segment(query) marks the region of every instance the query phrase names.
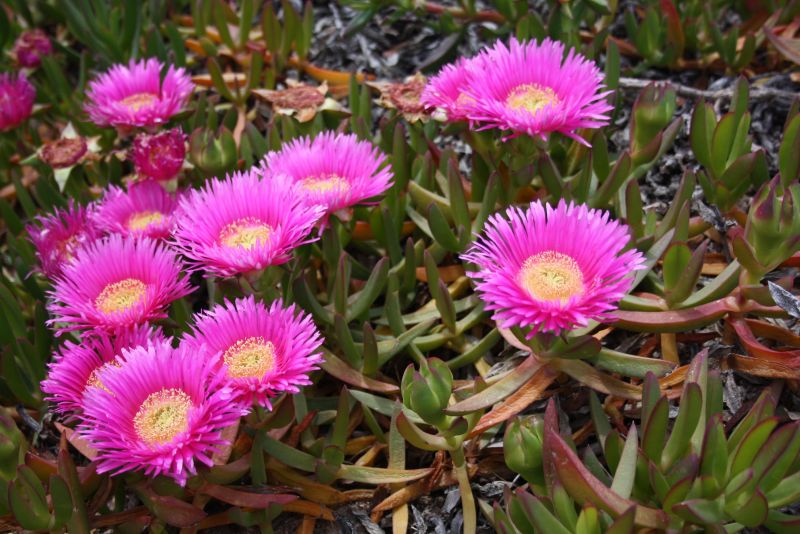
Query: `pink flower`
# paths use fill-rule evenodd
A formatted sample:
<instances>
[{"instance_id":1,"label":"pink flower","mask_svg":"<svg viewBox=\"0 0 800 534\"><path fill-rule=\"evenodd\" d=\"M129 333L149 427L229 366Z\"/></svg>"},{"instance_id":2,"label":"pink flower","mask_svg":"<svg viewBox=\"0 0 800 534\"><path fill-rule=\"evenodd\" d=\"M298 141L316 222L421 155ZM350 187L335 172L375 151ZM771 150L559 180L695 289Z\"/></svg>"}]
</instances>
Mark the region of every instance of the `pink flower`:
<instances>
[{"instance_id":1,"label":"pink flower","mask_svg":"<svg viewBox=\"0 0 800 534\"><path fill-rule=\"evenodd\" d=\"M52 45L46 33L40 29L34 29L21 33L14 45L14 52L18 63L21 67L34 68L40 65L42 56L46 56L52 54Z\"/></svg>"},{"instance_id":2,"label":"pink flower","mask_svg":"<svg viewBox=\"0 0 800 534\"><path fill-rule=\"evenodd\" d=\"M191 351L183 347L175 349L166 341L124 351L123 357L116 360L119 366L108 366L97 375L104 387L89 388L84 396L83 424L78 428L81 434L97 451L98 472L116 474L129 471L140 471L149 476L166 475L183 485L189 476L196 474L196 461L211 467L213 453L226 443L220 434L223 429L234 424L247 411L234 400L232 390L222 385L224 375L217 374L212 361L204 354Z\"/></svg>"},{"instance_id":3,"label":"pink flower","mask_svg":"<svg viewBox=\"0 0 800 534\"><path fill-rule=\"evenodd\" d=\"M195 269L204 269L210 275L226 277L260 270L271 265L280 265L290 260L292 249L314 240L309 233L324 212L321 207L303 205L301 197L296 194L291 183L283 178L261 179L255 171L234 174L223 180L215 179L207 183L203 189L190 191L181 198L173 234L176 248L193 262Z\"/></svg>"},{"instance_id":4,"label":"pink flower","mask_svg":"<svg viewBox=\"0 0 800 534\"><path fill-rule=\"evenodd\" d=\"M470 59L461 58L453 64L445 65L438 74L430 78L422 93L421 100L428 107L443 110L448 121L459 121L467 119L464 103L470 99L464 91L468 82L470 70L477 68L482 62L482 56Z\"/></svg>"},{"instance_id":5,"label":"pink flower","mask_svg":"<svg viewBox=\"0 0 800 534\"><path fill-rule=\"evenodd\" d=\"M469 70L468 78L463 90L466 97L463 104L466 115L470 120L485 123L485 128L495 127L513 131L515 136L522 134L544 138L551 132L559 132L580 142L589 145L575 131L581 128L597 128L608 124L611 107L604 99L611 91L602 91L603 74L594 64L573 50L564 56L565 47L562 43L546 39L539 43L535 41L521 43L512 37L509 47L498 41L495 46L481 53L482 68Z\"/></svg>"},{"instance_id":6,"label":"pink flower","mask_svg":"<svg viewBox=\"0 0 800 534\"><path fill-rule=\"evenodd\" d=\"M132 158L137 173L141 176L159 180L169 180L176 176L182 169L186 152L185 144L187 137L180 128L174 128L154 135L142 134L137 135L134 141L132 149Z\"/></svg>"},{"instance_id":7,"label":"pink flower","mask_svg":"<svg viewBox=\"0 0 800 534\"><path fill-rule=\"evenodd\" d=\"M192 292L187 276L181 273L182 265L178 258L168 247L148 238L129 238L115 234L79 249L74 259L55 280L48 309L53 317L48 323L52 325L61 325L57 334L85 328L94 328L110 332L167 316L166 309L171 302Z\"/></svg>"},{"instance_id":8,"label":"pink flower","mask_svg":"<svg viewBox=\"0 0 800 534\"><path fill-rule=\"evenodd\" d=\"M499 213L489 218L484 233L461 258L477 265L478 271L468 272L488 310L495 311L493 318L504 328L514 327L531 328L528 338L541 330L555 333L588 325L589 321L610 319L617 302L631 289L633 271L644 268L642 254L634 249L623 252L629 241L628 228L615 221L610 221L608 212L588 209L585 205L566 204L563 200L554 208L536 201L526 210L515 207L508 208L503 218Z\"/></svg>"},{"instance_id":9,"label":"pink flower","mask_svg":"<svg viewBox=\"0 0 800 534\"><path fill-rule=\"evenodd\" d=\"M41 383L41 388L48 396L44 399L56 405L55 411L61 414L78 414L82 412L85 392L91 387L106 387L99 381L99 373L105 366L118 365L116 358L122 354L123 349L128 349L164 340L162 332L149 326L142 325L120 331L117 335L111 336L102 332L93 332L78 343L67 341L54 356L54 360L49 366L48 378Z\"/></svg>"},{"instance_id":10,"label":"pink flower","mask_svg":"<svg viewBox=\"0 0 800 534\"><path fill-rule=\"evenodd\" d=\"M225 365L227 382L240 396L243 403L270 407L269 398L282 392L298 393L298 386L311 384L308 375L322 360L319 350L322 339L310 316L292 305L285 307L279 299L268 307L251 297L216 306L197 316L193 335L183 342L194 351L201 352L205 346L216 358L218 366Z\"/></svg>"},{"instance_id":11,"label":"pink flower","mask_svg":"<svg viewBox=\"0 0 800 534\"><path fill-rule=\"evenodd\" d=\"M150 237L156 239L169 237L173 224L173 213L177 206L177 199L156 182L148 181L131 185L127 192L115 186L111 186L98 206L95 217L98 226L108 232L118 233L124 235Z\"/></svg>"},{"instance_id":12,"label":"pink flower","mask_svg":"<svg viewBox=\"0 0 800 534\"><path fill-rule=\"evenodd\" d=\"M334 134L330 131L316 136L313 140L307 137L297 139L284 146L280 151L268 153L264 158L263 167L269 175L287 176L296 184L298 192L305 198L308 204L317 204L325 207L328 214L347 208L383 193L390 187L393 175L387 163L387 158L368 141L359 141L355 135Z\"/></svg>"},{"instance_id":13,"label":"pink flower","mask_svg":"<svg viewBox=\"0 0 800 534\"><path fill-rule=\"evenodd\" d=\"M91 215L91 208L85 208L71 201L67 209L56 209L52 215L36 217L38 224L29 224L26 229L32 242L36 248L40 263L40 270L45 276L52 278L60 274L66 264L70 262L81 247L101 237L101 232Z\"/></svg>"},{"instance_id":14,"label":"pink flower","mask_svg":"<svg viewBox=\"0 0 800 534\"><path fill-rule=\"evenodd\" d=\"M128 66L116 65L89 83L85 109L94 123L100 126L122 126L133 127L152 126L162 124L182 109L193 90L193 84L188 74L181 68L169 67L161 82L161 72L165 66L157 60L152 58L138 62L131 61Z\"/></svg>"},{"instance_id":15,"label":"pink flower","mask_svg":"<svg viewBox=\"0 0 800 534\"><path fill-rule=\"evenodd\" d=\"M4 73L0 73L0 131L5 131L15 128L27 120L32 111L36 95L36 91L33 85L22 75L13 75Z\"/></svg>"}]
</instances>

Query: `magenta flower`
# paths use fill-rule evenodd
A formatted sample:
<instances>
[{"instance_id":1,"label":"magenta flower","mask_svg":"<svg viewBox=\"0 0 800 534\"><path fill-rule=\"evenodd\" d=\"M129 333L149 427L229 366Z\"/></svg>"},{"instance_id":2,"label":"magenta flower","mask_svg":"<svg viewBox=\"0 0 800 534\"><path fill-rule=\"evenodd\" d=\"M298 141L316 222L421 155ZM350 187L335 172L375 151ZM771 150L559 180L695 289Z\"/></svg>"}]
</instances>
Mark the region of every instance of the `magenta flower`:
<instances>
[{"instance_id":1,"label":"magenta flower","mask_svg":"<svg viewBox=\"0 0 800 534\"><path fill-rule=\"evenodd\" d=\"M269 307L249 296L234 303L227 302L197 316L193 335L184 341L192 351L202 352L204 346L212 354L216 355L217 365L225 365L227 372L227 382L240 396L242 402L248 405L255 404L271 408L269 398L282 392L298 393L298 386L311 384L308 374L317 368L322 359L319 349L322 342L321 336L310 316L292 305L285 308L280 300L272 303Z\"/></svg>"},{"instance_id":2,"label":"magenta flower","mask_svg":"<svg viewBox=\"0 0 800 534\"><path fill-rule=\"evenodd\" d=\"M56 209L52 215L36 217L38 224L29 224L26 228L30 239L36 248L40 263L40 270L45 276L52 278L60 274L66 264L71 261L79 248L98 239L102 235L92 216L92 208L87 208L70 201L67 209Z\"/></svg>"},{"instance_id":3,"label":"magenta flower","mask_svg":"<svg viewBox=\"0 0 800 534\"><path fill-rule=\"evenodd\" d=\"M448 121L459 121L467 119L466 111L464 104L471 98L464 92L468 82L470 70L477 68L482 62L482 56L469 59L461 58L453 64L445 65L438 74L429 79L422 93L421 100L426 107L439 109L443 111Z\"/></svg>"},{"instance_id":4,"label":"magenta flower","mask_svg":"<svg viewBox=\"0 0 800 534\"><path fill-rule=\"evenodd\" d=\"M167 316L166 309L171 302L192 292L187 276L181 273L182 265L178 258L168 247L148 238L129 238L115 234L79 249L73 261L64 268L63 272L55 281L48 308L53 318L48 323L59 325L58 334L85 328L94 328L110 332Z\"/></svg>"},{"instance_id":5,"label":"magenta flower","mask_svg":"<svg viewBox=\"0 0 800 534\"><path fill-rule=\"evenodd\" d=\"M89 388L84 396L83 424L78 428L81 434L97 451L98 472L116 474L129 471L142 471L149 476L166 475L182 485L196 472L196 461L211 467L213 453L227 442L220 436L223 429L234 424L247 411L234 400L232 390L222 385L224 375L217 374L210 358L182 347L175 349L167 341L122 352L124 356L116 360L120 366L108 366L97 375L104 387Z\"/></svg>"},{"instance_id":6,"label":"magenta flower","mask_svg":"<svg viewBox=\"0 0 800 534\"><path fill-rule=\"evenodd\" d=\"M354 205L383 193L390 187L393 175L387 163L387 158L368 141L359 141L355 135L335 134L331 132L324 132L312 139L305 137L294 140L283 147L280 151L268 153L264 158L263 166L268 174L287 176L297 185L298 190L309 204L317 204L325 207L328 215L337 211Z\"/></svg>"},{"instance_id":7,"label":"magenta flower","mask_svg":"<svg viewBox=\"0 0 800 534\"><path fill-rule=\"evenodd\" d=\"M182 109L193 90L193 84L190 77L183 68L169 67L162 82L161 72L165 66L157 60L152 58L138 62L131 61L128 66L116 65L89 83L87 94L88 100L85 109L94 123L100 126L122 126L133 127L152 126L162 124Z\"/></svg>"},{"instance_id":8,"label":"magenta flower","mask_svg":"<svg viewBox=\"0 0 800 534\"><path fill-rule=\"evenodd\" d=\"M130 185L127 192L115 186L111 186L98 206L95 218L99 227L108 232L117 233L124 235L150 237L156 239L169 237L173 224L173 213L177 206L177 200L159 184L153 180Z\"/></svg>"},{"instance_id":9,"label":"magenta flower","mask_svg":"<svg viewBox=\"0 0 800 534\"><path fill-rule=\"evenodd\" d=\"M226 277L260 270L271 265L278 265L289 261L293 249L301 245L316 240L308 234L324 212L320 206L305 206L289 181L283 178L262 179L253 171L233 174L224 180L215 179L207 183L204 189L189 192L181 198L173 234L176 248L193 262L195 269L204 269L210 275Z\"/></svg>"},{"instance_id":10,"label":"magenta flower","mask_svg":"<svg viewBox=\"0 0 800 534\"><path fill-rule=\"evenodd\" d=\"M565 49L562 43L546 39L539 43L535 41L521 43L512 37L509 48L499 41L493 47L481 53L482 68L469 70L468 80L463 89L465 114L470 120L484 123L486 128L494 127L513 131L515 136L522 134L544 138L551 132L559 132L584 144L589 145L575 131L581 128L597 128L608 124L611 107L604 99L611 91L602 91L603 74L594 64L573 50L564 56Z\"/></svg>"},{"instance_id":11,"label":"magenta flower","mask_svg":"<svg viewBox=\"0 0 800 534\"><path fill-rule=\"evenodd\" d=\"M36 91L33 85L22 75L13 75L4 73L0 73L0 132L15 128L24 122L31 115L36 95Z\"/></svg>"},{"instance_id":12,"label":"magenta flower","mask_svg":"<svg viewBox=\"0 0 800 534\"><path fill-rule=\"evenodd\" d=\"M158 180L169 180L175 177L182 169L186 152L186 136L180 128L175 128L152 135L146 134L138 134L134 140L131 156L137 173L141 176Z\"/></svg>"},{"instance_id":13,"label":"magenta flower","mask_svg":"<svg viewBox=\"0 0 800 534\"><path fill-rule=\"evenodd\" d=\"M54 360L49 366L48 378L41 383L41 390L47 394L46 400L55 404L55 411L61 414L78 414L82 412L84 396L89 387L105 387L99 380L99 372L106 367L118 365L116 358L122 355L123 349L128 349L164 340L162 332L149 326L141 325L123 330L113 336L97 331L81 339L80 343L66 342L54 356Z\"/></svg>"},{"instance_id":14,"label":"magenta flower","mask_svg":"<svg viewBox=\"0 0 800 534\"><path fill-rule=\"evenodd\" d=\"M18 64L22 67L35 68L40 65L42 56L46 56L52 54L52 44L46 33L40 29L33 29L22 33L15 42L14 49Z\"/></svg>"},{"instance_id":15,"label":"magenta flower","mask_svg":"<svg viewBox=\"0 0 800 534\"><path fill-rule=\"evenodd\" d=\"M556 333L588 325L589 321L610 319L617 302L631 289L633 271L644 268L642 254L634 249L623 252L629 241L628 228L615 221L610 221L608 212L588 209L585 205L566 204L563 200L554 208L536 201L526 210L514 207L508 209L503 217L497 213L488 219L484 233L461 258L477 265L480 270L468 272L488 310L495 311L493 318L504 328L515 327L530 328L529 338L541 330Z\"/></svg>"}]
</instances>

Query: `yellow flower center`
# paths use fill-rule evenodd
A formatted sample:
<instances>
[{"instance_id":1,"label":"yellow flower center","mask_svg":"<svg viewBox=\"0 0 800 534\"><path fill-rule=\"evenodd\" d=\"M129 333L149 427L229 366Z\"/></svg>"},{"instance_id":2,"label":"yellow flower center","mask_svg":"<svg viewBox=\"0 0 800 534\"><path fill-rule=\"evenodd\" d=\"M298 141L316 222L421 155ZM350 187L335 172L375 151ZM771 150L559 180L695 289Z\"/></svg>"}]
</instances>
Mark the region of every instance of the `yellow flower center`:
<instances>
[{"instance_id":1,"label":"yellow flower center","mask_svg":"<svg viewBox=\"0 0 800 534\"><path fill-rule=\"evenodd\" d=\"M112 367L121 367L117 361L110 361L94 369L88 378L84 387L84 391L91 387L95 387L100 388L106 391L109 391L105 386L100 379L100 374L105 370Z\"/></svg>"},{"instance_id":2,"label":"yellow flower center","mask_svg":"<svg viewBox=\"0 0 800 534\"><path fill-rule=\"evenodd\" d=\"M251 249L258 243L265 243L269 238L273 228L257 219L250 217L239 219L225 226L220 233L219 240L226 246L233 248L240 248Z\"/></svg>"},{"instance_id":3,"label":"yellow flower center","mask_svg":"<svg viewBox=\"0 0 800 534\"><path fill-rule=\"evenodd\" d=\"M127 96L119 102L133 111L137 111L144 107L150 106L157 99L157 95L150 93L142 92L144 93L137 93Z\"/></svg>"},{"instance_id":4,"label":"yellow flower center","mask_svg":"<svg viewBox=\"0 0 800 534\"><path fill-rule=\"evenodd\" d=\"M320 193L329 192L335 190L343 192L347 191L349 188L349 184L346 179L334 174L328 174L315 177L308 177L302 180L301 185L304 190L311 192L316 192Z\"/></svg>"},{"instance_id":5,"label":"yellow flower center","mask_svg":"<svg viewBox=\"0 0 800 534\"><path fill-rule=\"evenodd\" d=\"M141 405L134 417L134 427L138 437L150 445L159 445L170 442L178 435L187 430L189 419L189 413L192 403L190 396L180 389L172 388L164 388L148 396Z\"/></svg>"},{"instance_id":6,"label":"yellow flower center","mask_svg":"<svg viewBox=\"0 0 800 534\"><path fill-rule=\"evenodd\" d=\"M147 229L151 225L161 223L164 218L163 214L157 211L143 211L132 214L127 221L127 225L130 230L137 231L142 231Z\"/></svg>"},{"instance_id":7,"label":"yellow flower center","mask_svg":"<svg viewBox=\"0 0 800 534\"><path fill-rule=\"evenodd\" d=\"M232 378L261 378L269 371L274 368L276 357L273 342L265 341L263 337L250 337L239 340L225 351L223 358L228 370L228 376Z\"/></svg>"},{"instance_id":8,"label":"yellow flower center","mask_svg":"<svg viewBox=\"0 0 800 534\"><path fill-rule=\"evenodd\" d=\"M142 300L145 295L146 286L142 281L133 278L129 278L121 281L109 284L104 288L97 298L95 302L97 309L106 314L110 314L131 309L136 304Z\"/></svg>"},{"instance_id":9,"label":"yellow flower center","mask_svg":"<svg viewBox=\"0 0 800 534\"><path fill-rule=\"evenodd\" d=\"M506 105L510 108L516 110L522 109L534 114L546 106L557 104L561 100L550 87L543 87L537 84L521 84L510 91L506 100Z\"/></svg>"},{"instance_id":10,"label":"yellow flower center","mask_svg":"<svg viewBox=\"0 0 800 534\"><path fill-rule=\"evenodd\" d=\"M542 301L559 301L563 302L574 296L583 294L584 288L583 274L577 263L571 256L553 251L547 251L530 256L523 264L518 274L518 282L534 299Z\"/></svg>"}]
</instances>

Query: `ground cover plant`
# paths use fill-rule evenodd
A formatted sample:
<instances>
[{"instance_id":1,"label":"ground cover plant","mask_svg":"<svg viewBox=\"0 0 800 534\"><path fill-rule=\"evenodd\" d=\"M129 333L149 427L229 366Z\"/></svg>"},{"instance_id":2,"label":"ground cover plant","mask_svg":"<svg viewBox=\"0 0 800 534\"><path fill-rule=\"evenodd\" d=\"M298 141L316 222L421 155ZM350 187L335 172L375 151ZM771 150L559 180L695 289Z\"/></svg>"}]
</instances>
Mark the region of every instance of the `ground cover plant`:
<instances>
[{"instance_id":1,"label":"ground cover plant","mask_svg":"<svg viewBox=\"0 0 800 534\"><path fill-rule=\"evenodd\" d=\"M800 36L800 1L599 0L463 1L342 0L335 2L185 0L0 2L0 531L311 532L795 532L800 526L800 344L797 270L800 265Z\"/></svg>"}]
</instances>

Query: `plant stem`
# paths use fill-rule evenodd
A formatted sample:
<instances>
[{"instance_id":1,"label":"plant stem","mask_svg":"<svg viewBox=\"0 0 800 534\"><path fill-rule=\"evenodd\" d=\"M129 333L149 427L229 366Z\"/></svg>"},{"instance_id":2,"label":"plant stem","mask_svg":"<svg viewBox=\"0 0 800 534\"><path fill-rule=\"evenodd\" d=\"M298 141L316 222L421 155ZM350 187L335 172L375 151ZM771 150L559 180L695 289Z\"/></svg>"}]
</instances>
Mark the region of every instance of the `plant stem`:
<instances>
[{"instance_id":1,"label":"plant stem","mask_svg":"<svg viewBox=\"0 0 800 534\"><path fill-rule=\"evenodd\" d=\"M470 484L463 448L459 447L449 452L453 462L461 496L464 523L463 530L463 534L475 534L477 526L477 519L475 503Z\"/></svg>"}]
</instances>

